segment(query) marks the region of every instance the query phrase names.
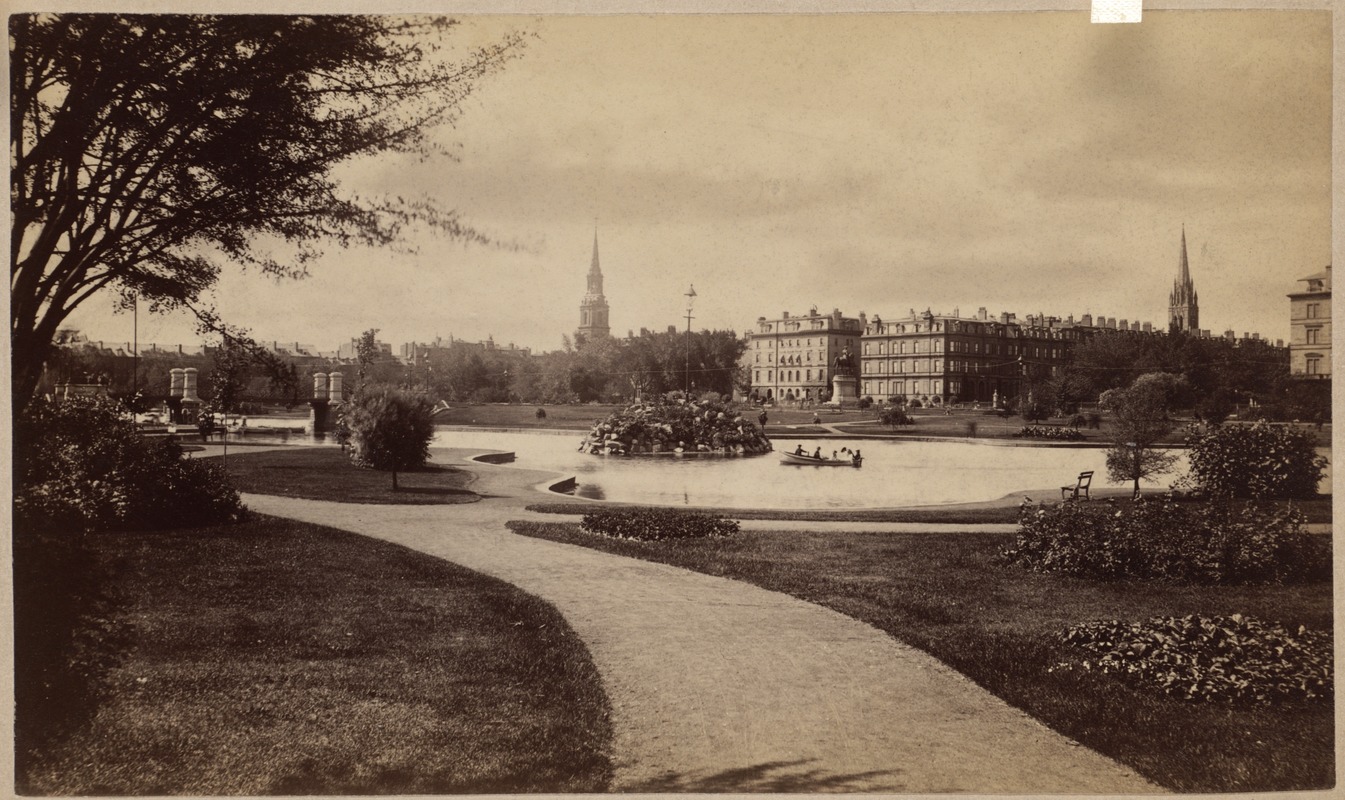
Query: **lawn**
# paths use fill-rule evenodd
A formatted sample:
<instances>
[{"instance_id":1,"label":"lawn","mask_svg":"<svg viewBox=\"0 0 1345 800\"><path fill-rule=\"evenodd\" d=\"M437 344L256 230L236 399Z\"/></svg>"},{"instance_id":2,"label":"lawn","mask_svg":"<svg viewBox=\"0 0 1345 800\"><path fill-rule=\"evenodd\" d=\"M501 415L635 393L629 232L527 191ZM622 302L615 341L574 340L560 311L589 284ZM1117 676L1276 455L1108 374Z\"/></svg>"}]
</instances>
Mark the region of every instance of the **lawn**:
<instances>
[{"instance_id":1,"label":"lawn","mask_svg":"<svg viewBox=\"0 0 1345 800\"><path fill-rule=\"evenodd\" d=\"M950 416L938 409L910 409L915 425L894 430L877 422L878 405L862 410L851 406L844 409L821 407L800 410L781 406L767 409L768 421L765 431L768 436L829 435L829 431L812 425L815 416L824 425L842 424L841 430L849 433L879 436L922 436L1008 439L1028 423L1020 417L1001 418L984 410L956 409ZM528 404L462 404L435 416L437 424L509 428L540 428L586 430L624 405L588 404L536 406ZM1101 429L1081 429L1086 443L1105 444L1111 441L1111 423L1104 413ZM1178 420L1173 429L1162 441L1173 444L1184 443L1184 420ZM1315 432L1320 447L1330 447L1331 426L1320 429L1307 425L1299 427ZM757 409L745 406L751 419L756 419ZM1053 419L1043 424L1060 426L1065 420ZM546 417L539 419L535 414L539 407L545 409ZM968 430L969 422L977 427L974 435Z\"/></svg>"},{"instance_id":2,"label":"lawn","mask_svg":"<svg viewBox=\"0 0 1345 800\"><path fill-rule=\"evenodd\" d=\"M398 473L399 490L394 492L391 487L391 473L355 467L340 449L333 447L296 447L291 449L230 453L227 459L227 468L231 482L239 491L338 502L381 504L452 504L478 501L479 496L467 488L476 478L471 472L446 466L431 464L417 470Z\"/></svg>"},{"instance_id":3,"label":"lawn","mask_svg":"<svg viewBox=\"0 0 1345 800\"><path fill-rule=\"evenodd\" d=\"M435 416L436 424L491 427L589 430L595 422L604 419L625 405L598 404L546 405L516 404L452 404L452 408ZM546 418L538 418L536 412L540 408L546 412Z\"/></svg>"},{"instance_id":4,"label":"lawn","mask_svg":"<svg viewBox=\"0 0 1345 800\"><path fill-rule=\"evenodd\" d=\"M958 524L1017 523L1019 515L1019 505L1004 505L969 504L935 507L900 509L815 510L783 509L726 509L689 507L683 510L705 511L741 520L792 520L838 522L900 522ZM1332 519L1332 495L1325 495L1306 500L1262 502L1283 509L1293 507L1303 514L1307 523L1330 523ZM560 515L580 516L596 508L638 504L557 502L528 504L527 510ZM1123 510L1132 503L1128 496L1099 501L1112 503Z\"/></svg>"},{"instance_id":5,"label":"lawn","mask_svg":"<svg viewBox=\"0 0 1345 800\"><path fill-rule=\"evenodd\" d=\"M1051 670L1072 657L1057 635L1075 623L1102 619L1143 620L1152 616L1249 614L1264 620L1331 631L1332 596L1330 583L1297 586L1201 587L1099 582L1037 574L995 564L994 556L1012 534L839 534L744 532L727 539L648 543L607 539L583 533L575 523L512 523L515 532L658 562L743 581L823 605L870 624L944 661L987 689L1059 731L1131 767L1170 790L1185 792L1253 792L1324 789L1334 785L1333 711L1329 704L1244 709L1187 703L1131 687L1111 677L1087 672Z\"/></svg>"},{"instance_id":6,"label":"lawn","mask_svg":"<svg viewBox=\"0 0 1345 800\"><path fill-rule=\"evenodd\" d=\"M258 516L242 524L195 530L108 534L93 537L97 559L114 566L118 621L130 627L123 660L110 677L112 692L90 726L30 760L20 749L19 791L28 795L157 795L585 792L604 791L611 776L609 707L587 649L554 608L508 584L394 545L322 527Z\"/></svg>"}]
</instances>

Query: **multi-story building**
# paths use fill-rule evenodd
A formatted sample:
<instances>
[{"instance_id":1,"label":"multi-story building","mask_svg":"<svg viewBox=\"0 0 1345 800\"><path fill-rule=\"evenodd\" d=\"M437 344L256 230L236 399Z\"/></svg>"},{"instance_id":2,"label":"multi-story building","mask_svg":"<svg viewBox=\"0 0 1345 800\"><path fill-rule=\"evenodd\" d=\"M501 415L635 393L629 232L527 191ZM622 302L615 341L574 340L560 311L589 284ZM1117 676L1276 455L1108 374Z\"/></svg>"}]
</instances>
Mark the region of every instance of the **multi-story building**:
<instances>
[{"instance_id":1,"label":"multi-story building","mask_svg":"<svg viewBox=\"0 0 1345 800\"><path fill-rule=\"evenodd\" d=\"M894 396L936 405L957 402L1000 404L1011 398L1029 396L1036 385L1056 375L1069 363L1074 345L1101 331L1153 335L1152 324L1098 317L1096 324L1090 314L1079 320L1028 314L1021 323L1015 314L1005 312L994 318L982 307L975 316L965 318L956 310L951 314L912 311L904 318L884 320L877 314L866 324L860 356L860 395L882 400Z\"/></svg>"},{"instance_id":2,"label":"multi-story building","mask_svg":"<svg viewBox=\"0 0 1345 800\"><path fill-rule=\"evenodd\" d=\"M532 348L520 347L511 342L505 345L498 345L490 335L487 340L475 342L454 338L450 336L447 340L437 336L434 341L426 343L412 342L401 344L398 353L398 359L404 363L416 367L422 366L428 358L437 352L448 351L455 349L480 353L487 353L526 358L532 355Z\"/></svg>"},{"instance_id":3,"label":"multi-story building","mask_svg":"<svg viewBox=\"0 0 1345 800\"><path fill-rule=\"evenodd\" d=\"M1289 346L1291 375L1304 378L1330 379L1331 373L1331 265L1325 269L1299 280L1305 286L1302 290L1289 294L1291 331Z\"/></svg>"},{"instance_id":4,"label":"multi-story building","mask_svg":"<svg viewBox=\"0 0 1345 800\"><path fill-rule=\"evenodd\" d=\"M806 315L793 316L787 311L778 319L758 318L755 329L749 332L747 345L741 363L751 371L753 395L762 400L791 401L820 401L829 396L837 357L845 353L856 354L865 323L865 314L848 318L838 309L826 315L819 314L815 305Z\"/></svg>"}]
</instances>

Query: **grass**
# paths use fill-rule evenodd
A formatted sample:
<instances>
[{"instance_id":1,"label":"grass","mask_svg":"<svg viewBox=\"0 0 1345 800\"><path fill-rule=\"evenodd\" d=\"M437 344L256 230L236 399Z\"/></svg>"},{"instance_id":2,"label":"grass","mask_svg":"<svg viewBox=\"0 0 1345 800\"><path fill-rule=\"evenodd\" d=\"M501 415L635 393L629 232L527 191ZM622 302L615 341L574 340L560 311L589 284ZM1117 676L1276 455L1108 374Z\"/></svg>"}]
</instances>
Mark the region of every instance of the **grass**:
<instances>
[{"instance_id":1,"label":"grass","mask_svg":"<svg viewBox=\"0 0 1345 800\"><path fill-rule=\"evenodd\" d=\"M1334 785L1333 711L1329 704L1248 709L1186 704L1138 689L1107 676L1077 671L1051 671L1051 667L1072 657L1057 635L1078 622L1102 619L1140 620L1161 615L1246 613L1265 620L1329 631L1333 628L1330 583L1300 586L1184 587L1153 584L1105 583L1036 574L994 564L994 556L1012 534L840 534L744 532L728 539L647 543L606 539L583 533L575 523L511 523L516 532L740 580L826 606L872 625L944 661L990 691L1061 732L1131 767L1170 790L1185 792L1246 792L1324 789Z\"/></svg>"},{"instance_id":2,"label":"grass","mask_svg":"<svg viewBox=\"0 0 1345 800\"><path fill-rule=\"evenodd\" d=\"M489 427L562 429L588 431L595 422L604 419L625 405L598 404L550 405L512 404L452 404L452 408L435 416L435 424L456 425L471 425ZM539 419L536 415L537 408L544 408L547 417Z\"/></svg>"},{"instance_id":3,"label":"grass","mask_svg":"<svg viewBox=\"0 0 1345 800\"><path fill-rule=\"evenodd\" d=\"M991 506L975 505L931 508L835 510L750 509L746 510L699 507L688 507L684 510L711 512L741 520L785 520L843 522L902 522L958 524L1014 523L1018 521L1019 505ZM1307 500L1283 501L1265 501L1278 508L1292 506L1303 513L1307 523L1330 523L1332 519L1332 496L1326 495ZM579 516L598 508L633 504L601 503L547 502L527 505L526 510L542 513ZM1123 508L1132 501L1127 497L1108 500Z\"/></svg>"},{"instance_id":4,"label":"grass","mask_svg":"<svg viewBox=\"0 0 1345 800\"><path fill-rule=\"evenodd\" d=\"M17 783L21 794L159 795L576 792L603 791L610 776L608 703L586 648L553 607L502 582L394 545L314 525L257 517L245 523L208 529L100 535L94 544L98 558L115 566L119 621L131 627L130 644L110 678L113 690L91 725L34 758Z\"/></svg>"},{"instance_id":5,"label":"grass","mask_svg":"<svg viewBox=\"0 0 1345 800\"><path fill-rule=\"evenodd\" d=\"M1019 509L1015 506L987 508L911 509L868 509L844 511L782 510L761 509L755 510L724 509L703 507L679 507L680 510L709 512L741 520L783 520L861 522L928 522L970 524L993 523L1016 523ZM578 516L600 508L627 505L614 503L588 504L553 502L530 504L525 509L535 512Z\"/></svg>"},{"instance_id":6,"label":"grass","mask_svg":"<svg viewBox=\"0 0 1345 800\"><path fill-rule=\"evenodd\" d=\"M342 451L334 447L297 447L288 449L233 453L228 456L227 467L231 481L239 491L336 502L380 504L457 504L477 501L480 497L466 488L476 477L470 472L450 467L431 464L419 470L398 473L399 491L392 491L390 473L355 467Z\"/></svg>"}]
</instances>

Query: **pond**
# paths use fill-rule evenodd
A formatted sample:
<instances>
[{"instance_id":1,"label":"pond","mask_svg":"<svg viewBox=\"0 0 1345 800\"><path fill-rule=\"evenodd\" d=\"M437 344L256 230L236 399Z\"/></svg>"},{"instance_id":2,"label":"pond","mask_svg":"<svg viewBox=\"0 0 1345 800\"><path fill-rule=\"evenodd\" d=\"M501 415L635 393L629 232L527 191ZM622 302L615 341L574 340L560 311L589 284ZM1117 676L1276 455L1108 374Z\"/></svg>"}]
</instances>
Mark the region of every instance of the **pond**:
<instances>
[{"instance_id":1,"label":"pond","mask_svg":"<svg viewBox=\"0 0 1345 800\"><path fill-rule=\"evenodd\" d=\"M715 506L729 508L873 508L993 500L1015 491L1045 489L1042 499L1059 498L1059 487L1074 480L1080 471L1095 470L1094 487L1106 486L1104 448L1028 447L957 442L899 441L864 439L775 440L776 450L792 450L800 443L808 453L820 447L828 456L844 447L863 451L863 467L782 466L779 454L735 458L667 455L629 457L588 455L577 451L582 434L506 433L440 429L433 442L438 446L514 451L518 467L549 470L577 478L576 495L586 498L661 505ZM1173 474L1154 486L1165 486L1187 470L1184 452Z\"/></svg>"},{"instance_id":2,"label":"pond","mask_svg":"<svg viewBox=\"0 0 1345 800\"><path fill-rule=\"evenodd\" d=\"M1038 447L968 442L865 439L776 439L777 452L801 446L809 453L820 447L826 456L844 447L863 450L863 467L782 466L778 453L749 457L680 456L670 455L628 457L588 455L577 451L583 432L500 432L439 427L432 446L515 452L517 467L557 472L559 478L575 476L577 497L647 504L743 508L846 509L930 505L993 500L1017 491L1042 491L1041 500L1059 499L1059 487L1072 482L1081 471L1095 471L1094 488L1119 488L1129 485L1107 482L1104 448ZM249 432L229 434L230 442L305 444L330 444L332 438L276 429L302 425L304 420L249 418ZM1175 471L1143 486L1162 489L1187 472L1188 464L1184 451L1179 451ZM1329 465L1320 490L1331 492L1331 469ZM1330 458L1327 448L1317 452Z\"/></svg>"}]
</instances>

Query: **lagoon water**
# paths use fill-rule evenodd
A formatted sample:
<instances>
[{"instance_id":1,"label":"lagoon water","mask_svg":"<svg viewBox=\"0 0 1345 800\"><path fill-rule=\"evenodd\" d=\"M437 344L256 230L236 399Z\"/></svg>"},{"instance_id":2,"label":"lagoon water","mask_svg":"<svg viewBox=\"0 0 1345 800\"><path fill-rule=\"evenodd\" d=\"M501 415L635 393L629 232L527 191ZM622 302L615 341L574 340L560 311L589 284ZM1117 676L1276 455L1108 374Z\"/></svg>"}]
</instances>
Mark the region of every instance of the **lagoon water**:
<instances>
[{"instance_id":1,"label":"lagoon water","mask_svg":"<svg viewBox=\"0 0 1345 800\"><path fill-rule=\"evenodd\" d=\"M894 441L863 439L775 440L777 450L792 450L800 443L809 454L819 447L828 455L845 447L863 451L863 467L782 466L778 452L755 457L674 456L598 456L577 452L583 434L512 433L440 429L433 440L436 446L514 451L518 467L549 470L578 479L577 496L595 499L663 505L716 506L730 508L873 508L991 500L1019 490L1045 490L1039 500L1059 499L1059 486L1072 482L1081 471L1095 470L1094 487L1113 486L1105 481L1105 449L1013 446L958 442ZM1188 469L1184 452L1173 473L1152 486L1165 486Z\"/></svg>"},{"instance_id":2,"label":"lagoon water","mask_svg":"<svg viewBox=\"0 0 1345 800\"><path fill-rule=\"evenodd\" d=\"M993 500L1014 492L1027 491L1034 500L1060 499L1059 487L1072 482L1081 471L1094 470L1094 488L1121 488L1126 485L1106 481L1105 448L1015 446L1004 443L862 439L776 439L777 451L792 450L800 443L809 454L820 447L827 456L843 447L863 450L863 467L784 466L778 453L750 457L682 456L670 455L626 457L589 455L578 451L583 432L505 432L438 427L432 446L515 452L517 467L554 471L558 478L576 477L577 497L649 504L746 508L843 509L945 504ZM303 419L249 417L250 432L229 434L230 441L331 444L331 438L296 432L261 431L262 426L303 426ZM1143 486L1164 489L1189 469L1185 452L1181 450L1173 472ZM1319 491L1331 492L1331 469L1329 465ZM1317 452L1330 458L1327 448Z\"/></svg>"}]
</instances>

